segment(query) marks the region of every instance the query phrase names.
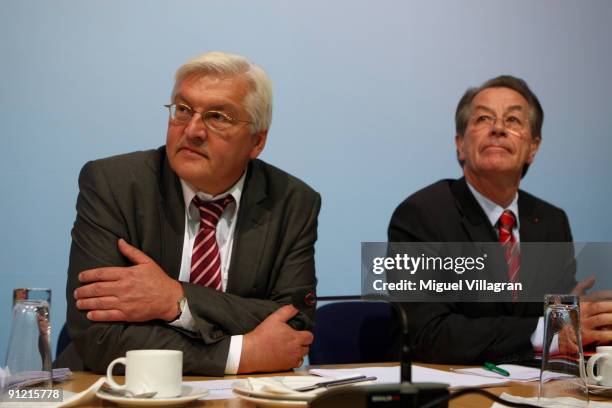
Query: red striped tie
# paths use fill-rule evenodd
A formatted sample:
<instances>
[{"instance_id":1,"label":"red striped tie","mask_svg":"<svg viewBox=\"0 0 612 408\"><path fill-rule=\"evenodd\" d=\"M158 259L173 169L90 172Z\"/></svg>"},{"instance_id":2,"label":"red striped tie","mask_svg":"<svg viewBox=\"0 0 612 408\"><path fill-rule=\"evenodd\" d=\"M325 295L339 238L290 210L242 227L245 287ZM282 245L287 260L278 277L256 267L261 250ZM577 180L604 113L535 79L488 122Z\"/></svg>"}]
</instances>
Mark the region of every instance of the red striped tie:
<instances>
[{"instance_id":1,"label":"red striped tie","mask_svg":"<svg viewBox=\"0 0 612 408\"><path fill-rule=\"evenodd\" d=\"M505 259L508 265L508 272L509 282L514 283L518 282L520 263L520 248L515 236L512 232L513 228L516 223L516 218L512 211L508 210L505 210L500 217L498 222L499 236L499 240L504 250ZM516 290L513 294L513 299L517 300L517 293Z\"/></svg>"},{"instance_id":2,"label":"red striped tie","mask_svg":"<svg viewBox=\"0 0 612 408\"><path fill-rule=\"evenodd\" d=\"M221 291L222 289L221 266L220 253L216 238L216 226L225 208L229 203L234 201L232 196L228 195L226 198L210 202L205 202L201 200L196 196L193 200L194 205L198 208L200 215L200 225L194 241L194 245L192 253L190 279L191 283L198 284Z\"/></svg>"}]
</instances>

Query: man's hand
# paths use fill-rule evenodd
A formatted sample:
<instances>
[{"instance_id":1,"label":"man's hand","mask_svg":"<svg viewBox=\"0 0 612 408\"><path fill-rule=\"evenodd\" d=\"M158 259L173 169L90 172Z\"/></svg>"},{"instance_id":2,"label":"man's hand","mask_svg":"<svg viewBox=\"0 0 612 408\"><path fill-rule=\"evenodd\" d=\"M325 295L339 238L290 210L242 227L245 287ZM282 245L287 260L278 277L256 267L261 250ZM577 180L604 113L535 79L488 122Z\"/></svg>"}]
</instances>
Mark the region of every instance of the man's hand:
<instances>
[{"instance_id":1,"label":"man's hand","mask_svg":"<svg viewBox=\"0 0 612 408\"><path fill-rule=\"evenodd\" d=\"M273 312L252 331L244 335L239 368L239 373L257 372L284 371L301 366L303 358L308 352L313 339L312 333L308 331L297 331L290 327L286 322L297 314L298 310L293 305L286 305Z\"/></svg>"},{"instance_id":2,"label":"man's hand","mask_svg":"<svg viewBox=\"0 0 612 408\"><path fill-rule=\"evenodd\" d=\"M612 343L612 300L601 300L599 301L581 301L580 306L580 317L582 337L582 342L584 346L592 344L599 345L607 345Z\"/></svg>"},{"instance_id":3,"label":"man's hand","mask_svg":"<svg viewBox=\"0 0 612 408\"><path fill-rule=\"evenodd\" d=\"M571 293L571 294L575 295L584 296L586 293L588 289L592 288L595 283L596 279L595 276L591 276L587 278L577 283L577 284L573 289Z\"/></svg>"},{"instance_id":4,"label":"man's hand","mask_svg":"<svg viewBox=\"0 0 612 408\"><path fill-rule=\"evenodd\" d=\"M586 295L587 290L593 287L595 283L595 276L590 276L577 284L571 293L577 295L581 295L580 306L580 316L582 340L583 346L594 344L596 345L612 343L612 291L599 291ZM572 343L569 340L567 344Z\"/></svg>"},{"instance_id":5,"label":"man's hand","mask_svg":"<svg viewBox=\"0 0 612 408\"><path fill-rule=\"evenodd\" d=\"M79 273L79 281L85 284L74 291L77 309L88 310L87 318L94 321L118 321L139 322L160 319L170 321L174 319L179 312L176 300L183 296L183 289L179 282L171 278L151 259L141 251L130 245L122 238L118 242L118 250L135 265L128 267L105 267L87 270Z\"/></svg>"}]
</instances>

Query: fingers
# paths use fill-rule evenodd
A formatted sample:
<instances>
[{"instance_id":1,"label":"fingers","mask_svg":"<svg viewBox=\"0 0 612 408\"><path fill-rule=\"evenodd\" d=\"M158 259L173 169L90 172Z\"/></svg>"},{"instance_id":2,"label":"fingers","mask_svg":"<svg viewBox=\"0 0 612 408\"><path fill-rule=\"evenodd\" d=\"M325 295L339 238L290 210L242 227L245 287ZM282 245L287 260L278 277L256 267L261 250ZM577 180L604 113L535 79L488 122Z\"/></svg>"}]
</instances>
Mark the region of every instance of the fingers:
<instances>
[{"instance_id":1,"label":"fingers","mask_svg":"<svg viewBox=\"0 0 612 408\"><path fill-rule=\"evenodd\" d=\"M300 344L303 346L309 346L313 343L314 338L313 334L309 331L296 331L296 335Z\"/></svg>"},{"instance_id":2,"label":"fingers","mask_svg":"<svg viewBox=\"0 0 612 408\"><path fill-rule=\"evenodd\" d=\"M608 344L612 343L612 330L594 330L585 329L583 332L583 345L588 345L593 343L598 344L608 345Z\"/></svg>"},{"instance_id":3,"label":"fingers","mask_svg":"<svg viewBox=\"0 0 612 408\"><path fill-rule=\"evenodd\" d=\"M597 300L603 301L612 299L612 290L601 290L590 293L582 298L581 297L581 301L599 301Z\"/></svg>"},{"instance_id":4,"label":"fingers","mask_svg":"<svg viewBox=\"0 0 612 408\"><path fill-rule=\"evenodd\" d=\"M97 297L77 300L76 303L77 308L81 310L107 310L118 309L120 305L118 298L114 296L106 296L104 297Z\"/></svg>"},{"instance_id":5,"label":"fingers","mask_svg":"<svg viewBox=\"0 0 612 408\"><path fill-rule=\"evenodd\" d=\"M595 276L590 276L590 277L578 283L572 291L571 293L573 294L580 295L584 295L588 289L592 288L595 283Z\"/></svg>"},{"instance_id":6,"label":"fingers","mask_svg":"<svg viewBox=\"0 0 612 408\"><path fill-rule=\"evenodd\" d=\"M612 326L612 313L601 313L592 316L586 319L584 323L584 326L591 329L603 328L605 327Z\"/></svg>"},{"instance_id":7,"label":"fingers","mask_svg":"<svg viewBox=\"0 0 612 408\"><path fill-rule=\"evenodd\" d=\"M278 309L268 316L268 320L269 319L279 322L286 322L295 316L299 311L292 305L286 305Z\"/></svg>"},{"instance_id":8,"label":"fingers","mask_svg":"<svg viewBox=\"0 0 612 408\"><path fill-rule=\"evenodd\" d=\"M601 314L608 313L612 313L612 301L599 301L595 302L581 302L581 318L589 318L596 315ZM612 324L612 321L609 322Z\"/></svg>"},{"instance_id":9,"label":"fingers","mask_svg":"<svg viewBox=\"0 0 612 408\"><path fill-rule=\"evenodd\" d=\"M108 322L121 321L126 321L126 315L122 311L118 310L95 310L87 313L87 318L92 321Z\"/></svg>"},{"instance_id":10,"label":"fingers","mask_svg":"<svg viewBox=\"0 0 612 408\"><path fill-rule=\"evenodd\" d=\"M121 253L132 262L135 264L139 264L148 263L152 262L151 258L149 258L146 254L135 247L129 244L123 239L118 239L118 248Z\"/></svg>"},{"instance_id":11,"label":"fingers","mask_svg":"<svg viewBox=\"0 0 612 408\"><path fill-rule=\"evenodd\" d=\"M75 299L95 298L98 297L114 295L117 293L117 284L113 281L109 282L103 281L92 283L80 287L75 290L73 295Z\"/></svg>"},{"instance_id":12,"label":"fingers","mask_svg":"<svg viewBox=\"0 0 612 408\"><path fill-rule=\"evenodd\" d=\"M126 268L114 267L102 267L104 268L99 268L87 270L79 273L78 277L79 281L84 283L104 281L114 281L119 280L121 275L120 271Z\"/></svg>"}]
</instances>

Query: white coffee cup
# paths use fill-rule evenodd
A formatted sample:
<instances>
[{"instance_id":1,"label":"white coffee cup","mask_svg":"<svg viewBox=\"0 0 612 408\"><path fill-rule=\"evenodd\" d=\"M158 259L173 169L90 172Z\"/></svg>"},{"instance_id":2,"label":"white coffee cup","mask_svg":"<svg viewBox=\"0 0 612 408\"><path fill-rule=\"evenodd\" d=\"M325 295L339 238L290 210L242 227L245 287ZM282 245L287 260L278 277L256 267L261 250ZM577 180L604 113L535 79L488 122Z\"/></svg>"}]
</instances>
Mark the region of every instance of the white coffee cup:
<instances>
[{"instance_id":1,"label":"white coffee cup","mask_svg":"<svg viewBox=\"0 0 612 408\"><path fill-rule=\"evenodd\" d=\"M127 390L135 394L156 391L154 398L162 398L177 397L181 395L182 381L182 372L183 352L176 350L131 350L126 353L126 357L121 357L114 360L110 363L107 369L107 376L106 380L113 389L122 390ZM125 385L118 384L114 381L112 372L113 368L117 364L125 364Z\"/></svg>"},{"instance_id":2,"label":"white coffee cup","mask_svg":"<svg viewBox=\"0 0 612 408\"><path fill-rule=\"evenodd\" d=\"M612 346L600 346L596 348L596 354L590 357L587 364L587 372L589 379L596 381L598 385L608 386L612 386ZM598 375L596 377L593 371L596 362Z\"/></svg>"}]
</instances>

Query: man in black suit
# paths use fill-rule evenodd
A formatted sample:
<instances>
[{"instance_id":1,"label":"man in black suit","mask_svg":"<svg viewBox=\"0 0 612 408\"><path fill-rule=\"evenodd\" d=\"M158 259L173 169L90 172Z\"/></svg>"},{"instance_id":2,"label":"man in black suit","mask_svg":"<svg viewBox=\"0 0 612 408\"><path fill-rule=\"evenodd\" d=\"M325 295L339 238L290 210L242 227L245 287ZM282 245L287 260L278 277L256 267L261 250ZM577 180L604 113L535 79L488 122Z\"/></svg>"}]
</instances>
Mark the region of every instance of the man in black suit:
<instances>
[{"instance_id":1,"label":"man in black suit","mask_svg":"<svg viewBox=\"0 0 612 408\"><path fill-rule=\"evenodd\" d=\"M76 221L73 228L67 288L67 322L72 342L55 364L103 372L110 361L132 349L154 348L183 350L185 373L216 375L244 372L285 370L300 366L312 340L313 310L299 311L290 305L293 291L315 289L314 252L320 195L298 179L256 158L264 148L271 119L271 83L263 70L240 56L216 52L191 59L177 71L171 103L166 145L158 149L118 156L87 163L80 174Z\"/></svg>"},{"instance_id":2,"label":"man in black suit","mask_svg":"<svg viewBox=\"0 0 612 408\"><path fill-rule=\"evenodd\" d=\"M455 115L457 156L465 177L458 180L442 180L415 193L399 205L391 219L388 232L389 242L498 242L501 234L506 234L508 244L515 248L519 242L572 242L572 237L567 217L564 211L519 189L520 182L535 157L541 142L543 111L537 97L523 80L510 76L501 76L485 82L481 87L468 89L459 102ZM404 303L409 316L411 344L416 359L429 362L474 364L486 361L511 361L527 358L541 346L543 330L542 304L516 302L448 303ZM524 281L532 278L539 279L540 288L547 293L582 293L595 282L592 278L577 284L574 278L575 267L561 268L552 281L532 275L536 269L525 268L537 254L520 252L518 258L508 257L504 266L508 271L508 280ZM612 331L604 328L612 322L611 302L585 303L581 307L582 337L584 345L606 343L612 341ZM510 225L501 225L509 217Z\"/></svg>"}]
</instances>

